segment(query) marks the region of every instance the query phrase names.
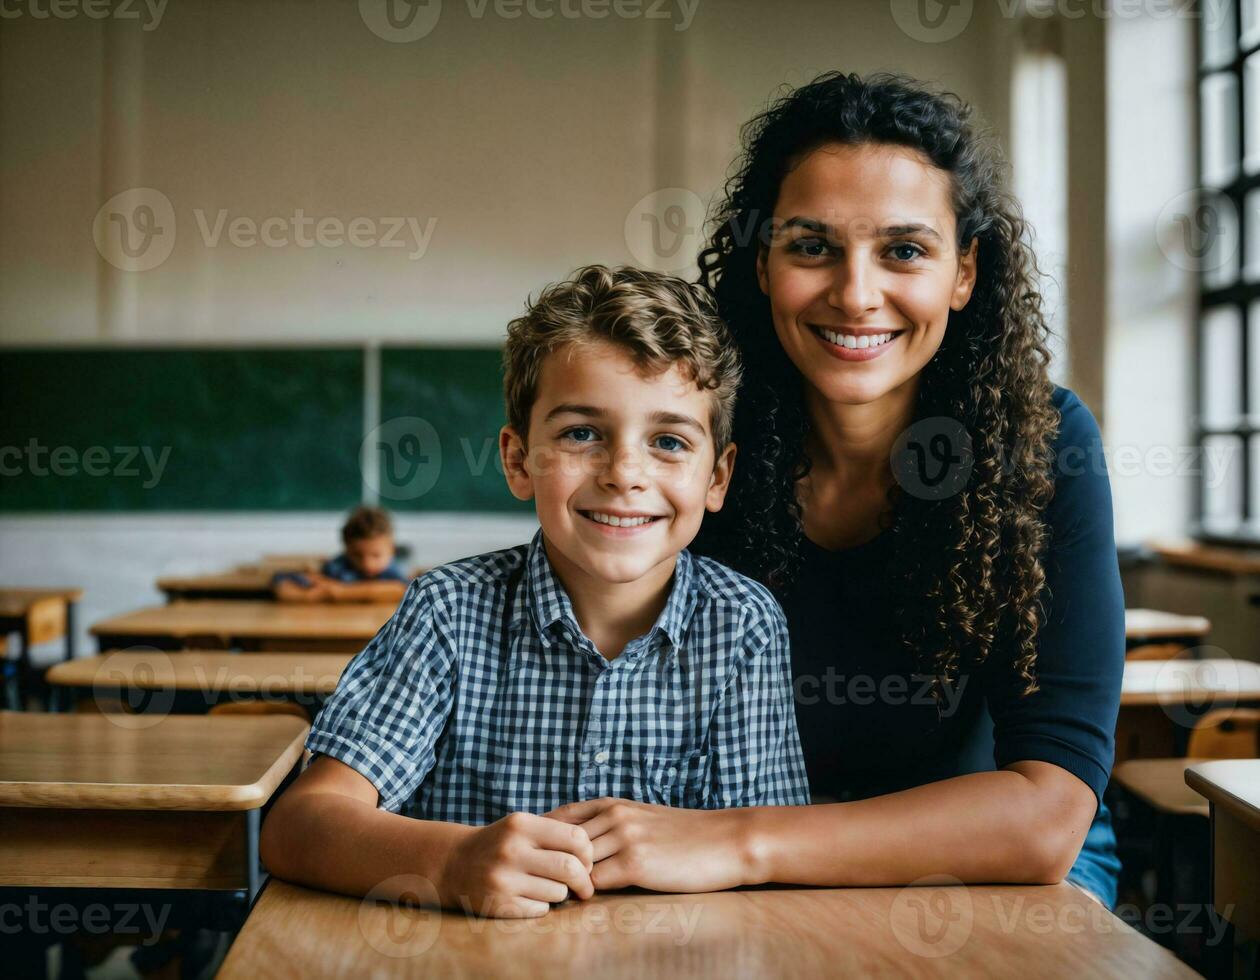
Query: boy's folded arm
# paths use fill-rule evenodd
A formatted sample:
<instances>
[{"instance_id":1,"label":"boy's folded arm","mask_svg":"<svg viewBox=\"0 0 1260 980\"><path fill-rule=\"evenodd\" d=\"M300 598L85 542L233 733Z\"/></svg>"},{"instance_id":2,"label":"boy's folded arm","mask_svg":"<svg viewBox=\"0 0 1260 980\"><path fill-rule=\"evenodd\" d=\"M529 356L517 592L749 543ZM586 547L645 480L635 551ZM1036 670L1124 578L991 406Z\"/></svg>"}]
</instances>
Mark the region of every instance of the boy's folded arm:
<instances>
[{"instance_id":1,"label":"boy's folded arm","mask_svg":"<svg viewBox=\"0 0 1260 980\"><path fill-rule=\"evenodd\" d=\"M273 874L295 882L358 896L372 893L383 898L397 898L408 888L405 880L396 883L391 893L390 880L402 875L418 875L440 887L444 867L456 844L475 833L477 828L451 823L417 820L378 808L378 791L369 780L348 765L320 754L273 806L261 831L260 849L263 862Z\"/></svg>"},{"instance_id":2,"label":"boy's folded arm","mask_svg":"<svg viewBox=\"0 0 1260 980\"><path fill-rule=\"evenodd\" d=\"M547 913L551 903L564 901L570 891L581 898L591 897L592 848L586 831L542 816L517 812L485 827L417 819L378 809L378 792L371 782L348 765L326 756L319 756L274 805L262 829L261 856L271 873L298 883L358 896L371 893L376 898L437 901L442 906L497 917L532 917ZM417 887L416 876L426 880L432 887Z\"/></svg>"}]
</instances>

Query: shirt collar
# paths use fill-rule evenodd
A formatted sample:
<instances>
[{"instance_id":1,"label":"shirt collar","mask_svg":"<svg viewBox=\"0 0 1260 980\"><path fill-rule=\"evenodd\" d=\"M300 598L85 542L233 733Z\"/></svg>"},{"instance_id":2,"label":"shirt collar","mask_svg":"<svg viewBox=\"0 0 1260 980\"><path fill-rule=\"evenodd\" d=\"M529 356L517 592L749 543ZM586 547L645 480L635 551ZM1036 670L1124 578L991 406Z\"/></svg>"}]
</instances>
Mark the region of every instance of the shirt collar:
<instances>
[{"instance_id":1,"label":"shirt collar","mask_svg":"<svg viewBox=\"0 0 1260 980\"><path fill-rule=\"evenodd\" d=\"M551 565L544 547L542 530L538 529L528 547L525 562L525 588L512 613L511 625L515 626L528 614L532 617L539 636L545 647L553 643L551 627L558 622L567 622L576 635L580 632L570 599ZM671 655L675 655L683 640L695 603L695 577L694 560L688 550L684 549L678 554L669 597L648 636L659 631L670 639Z\"/></svg>"}]
</instances>

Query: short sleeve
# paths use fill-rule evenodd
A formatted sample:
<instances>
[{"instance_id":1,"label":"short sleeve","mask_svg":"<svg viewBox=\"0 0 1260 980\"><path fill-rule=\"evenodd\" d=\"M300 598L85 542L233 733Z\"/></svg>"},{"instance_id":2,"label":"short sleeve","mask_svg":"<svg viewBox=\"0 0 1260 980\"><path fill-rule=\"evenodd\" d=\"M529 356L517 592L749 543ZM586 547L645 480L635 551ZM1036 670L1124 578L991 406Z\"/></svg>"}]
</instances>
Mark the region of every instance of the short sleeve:
<instances>
[{"instance_id":1,"label":"short sleeve","mask_svg":"<svg viewBox=\"0 0 1260 980\"><path fill-rule=\"evenodd\" d=\"M368 779L379 791L379 808L395 811L407 802L434 766L436 746L451 709L456 671L440 602L419 578L411 584L398 609L363 651L354 657L343 672L336 689L315 720L306 741L306 749L341 761Z\"/></svg>"},{"instance_id":2,"label":"short sleeve","mask_svg":"<svg viewBox=\"0 0 1260 980\"><path fill-rule=\"evenodd\" d=\"M1082 779L1101 801L1114 757L1114 734L1124 662L1124 602L1114 539L1112 501L1101 437L1093 415L1075 395L1061 388L1055 394L1062 414L1054 464L1055 494L1046 514L1049 538L1044 564L1047 590L1044 622L1039 632L1035 675L1040 689L1025 697L1020 684L1006 677L985 686L995 727L995 763L1000 767L1019 761L1037 760L1056 764Z\"/></svg>"},{"instance_id":3,"label":"short sleeve","mask_svg":"<svg viewBox=\"0 0 1260 980\"><path fill-rule=\"evenodd\" d=\"M706 807L711 809L767 805L801 805L811 801L796 721L787 624L781 608L766 592L766 607L759 603L752 622L744 628L745 648L726 684L709 730L711 789Z\"/></svg>"}]
</instances>

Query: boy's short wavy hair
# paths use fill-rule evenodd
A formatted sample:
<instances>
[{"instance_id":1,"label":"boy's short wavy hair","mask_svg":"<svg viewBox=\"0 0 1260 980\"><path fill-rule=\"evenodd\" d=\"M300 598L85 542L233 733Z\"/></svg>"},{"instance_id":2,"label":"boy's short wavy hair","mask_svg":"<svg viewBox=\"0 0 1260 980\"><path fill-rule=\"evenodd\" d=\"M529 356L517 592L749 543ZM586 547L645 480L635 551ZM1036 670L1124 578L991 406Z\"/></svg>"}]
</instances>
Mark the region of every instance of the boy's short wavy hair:
<instances>
[{"instance_id":1,"label":"boy's short wavy hair","mask_svg":"<svg viewBox=\"0 0 1260 980\"><path fill-rule=\"evenodd\" d=\"M376 507L360 506L350 513L341 530L343 543L347 546L353 542L393 534L393 522L387 511Z\"/></svg>"},{"instance_id":2,"label":"boy's short wavy hair","mask_svg":"<svg viewBox=\"0 0 1260 980\"><path fill-rule=\"evenodd\" d=\"M546 287L523 315L510 322L503 360L507 422L527 441L530 412L535 401L542 364L548 355L567 346L606 340L624 349L643 372L654 375L675 365L702 390L713 392L710 420L717 455L730 443L736 395L742 373L739 352L705 290L669 275L626 267L613 269L592 264L576 271L569 280Z\"/></svg>"}]
</instances>

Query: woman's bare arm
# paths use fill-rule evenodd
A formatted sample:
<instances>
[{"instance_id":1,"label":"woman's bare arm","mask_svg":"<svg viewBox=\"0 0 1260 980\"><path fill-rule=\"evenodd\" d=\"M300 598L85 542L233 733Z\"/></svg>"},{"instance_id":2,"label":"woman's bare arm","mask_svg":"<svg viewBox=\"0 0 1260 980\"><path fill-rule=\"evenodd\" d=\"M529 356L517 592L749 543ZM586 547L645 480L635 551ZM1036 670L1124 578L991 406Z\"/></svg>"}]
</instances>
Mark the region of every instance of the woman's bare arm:
<instances>
[{"instance_id":1,"label":"woman's bare arm","mask_svg":"<svg viewBox=\"0 0 1260 980\"><path fill-rule=\"evenodd\" d=\"M591 878L597 890L636 886L669 891L704 891L770 882L835 886L900 885L931 875L947 875L965 882L1051 883L1062 880L1074 862L1096 811L1097 801L1089 787L1062 768L1045 762L1025 761L995 772L968 774L861 801L797 807L764 807L710 811L687 811L620 800L603 799L568 805L548 815L583 826L592 841L596 863Z\"/></svg>"}]
</instances>

